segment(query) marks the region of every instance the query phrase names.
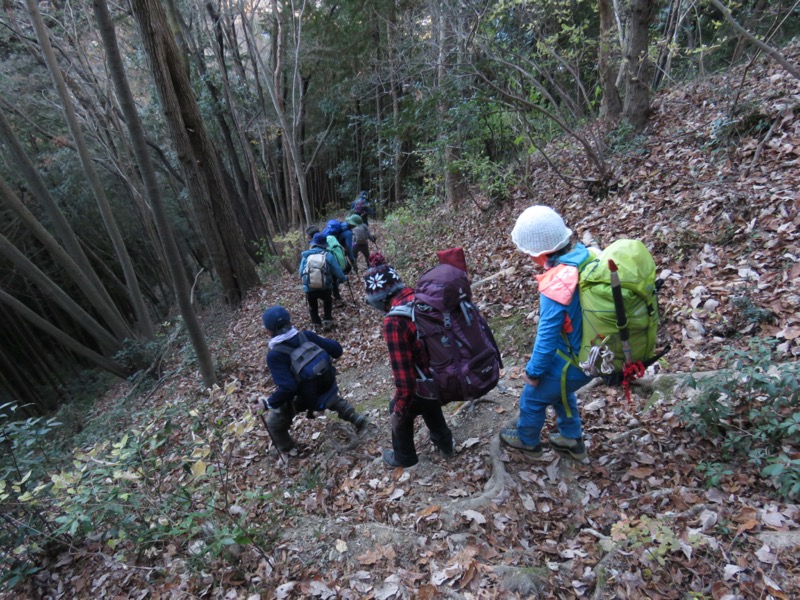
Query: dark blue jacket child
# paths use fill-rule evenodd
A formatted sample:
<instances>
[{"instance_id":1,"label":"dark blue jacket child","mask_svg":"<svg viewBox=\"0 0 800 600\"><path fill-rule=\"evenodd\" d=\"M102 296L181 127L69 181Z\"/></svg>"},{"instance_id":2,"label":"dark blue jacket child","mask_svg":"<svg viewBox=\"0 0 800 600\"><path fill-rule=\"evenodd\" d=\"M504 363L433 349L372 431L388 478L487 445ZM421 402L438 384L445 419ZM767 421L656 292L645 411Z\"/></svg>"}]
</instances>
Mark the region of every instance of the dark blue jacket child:
<instances>
[{"instance_id":1,"label":"dark blue jacket child","mask_svg":"<svg viewBox=\"0 0 800 600\"><path fill-rule=\"evenodd\" d=\"M364 428L367 420L340 396L333 365L330 366L329 378L323 378L323 389L319 389L320 382L299 381L292 372L290 352L306 340L322 348L332 359L339 358L343 353L342 347L337 341L319 336L311 331L299 331L291 325L290 315L284 307L277 305L266 310L262 315L263 326L270 339L266 362L277 389L267 398L264 409L270 409L267 425L274 443L281 452L290 452L296 445L289 432L292 420L298 412L307 411L313 416L313 411L328 409L336 412L340 418L352 423L359 432Z\"/></svg>"}]
</instances>

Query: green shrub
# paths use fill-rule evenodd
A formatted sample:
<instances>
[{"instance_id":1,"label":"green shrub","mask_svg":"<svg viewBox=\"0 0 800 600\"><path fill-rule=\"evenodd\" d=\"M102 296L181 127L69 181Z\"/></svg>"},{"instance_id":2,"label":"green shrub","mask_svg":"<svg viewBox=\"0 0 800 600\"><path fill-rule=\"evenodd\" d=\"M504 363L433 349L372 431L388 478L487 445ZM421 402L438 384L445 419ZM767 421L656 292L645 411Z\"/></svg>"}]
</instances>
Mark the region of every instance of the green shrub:
<instances>
[{"instance_id":1,"label":"green shrub","mask_svg":"<svg viewBox=\"0 0 800 600\"><path fill-rule=\"evenodd\" d=\"M30 419L25 426L3 423L4 445L15 444L32 450L16 454L20 458L0 482L0 512L5 518L0 521L0 548L10 549L1 552L0 581L10 588L42 564L41 555L53 541L66 545L90 537L101 542L106 550L123 558L125 554L140 556L172 544L184 551L194 565L207 570L213 562L236 564L244 545L263 556L279 531L270 520L275 513L263 510L265 505L281 502L268 492L243 492L234 482L234 450L254 427L256 417L249 412L234 422L209 418L215 411L206 406L224 401L236 388L231 385L224 390L215 387L210 396L193 399L196 408L181 416L181 427L195 434L182 436L174 425L183 406L175 404L149 414L148 425L132 429L117 439L107 439L91 447L77 449L63 468L45 468L32 455L47 431L58 423ZM251 520L256 512L261 516L258 522Z\"/></svg>"},{"instance_id":2,"label":"green shrub","mask_svg":"<svg viewBox=\"0 0 800 600\"><path fill-rule=\"evenodd\" d=\"M755 324L772 323L774 319L774 315L772 311L758 306L754 300L751 294L746 291L740 291L732 297L732 303L737 312L733 313L739 317L735 321L739 327L743 327L749 324Z\"/></svg>"},{"instance_id":3,"label":"green shrub","mask_svg":"<svg viewBox=\"0 0 800 600\"><path fill-rule=\"evenodd\" d=\"M406 270L412 266L410 253L405 249L416 247L428 247L433 239L445 244L447 235L452 235L452 228L448 227L445 219L433 217L442 199L416 188L403 205L396 208L386 216L383 225L384 232L381 251L393 265L402 272L407 281L414 281L414 276Z\"/></svg>"},{"instance_id":4,"label":"green shrub","mask_svg":"<svg viewBox=\"0 0 800 600\"><path fill-rule=\"evenodd\" d=\"M39 568L28 556L30 551L39 552L46 545L62 543L66 541L53 532L54 528L43 511L35 504L27 505L23 500L31 496L32 483L44 475L52 460L48 451L47 440L53 430L61 425L55 418L46 419L42 417L14 420L15 415L22 407L12 402L0 406L0 445L4 450L0 457L0 546L0 586L12 587L25 578L37 572Z\"/></svg>"},{"instance_id":5,"label":"green shrub","mask_svg":"<svg viewBox=\"0 0 800 600\"><path fill-rule=\"evenodd\" d=\"M800 408L798 404L798 379L800 368L796 363L775 363L775 339L753 339L746 351L728 348L724 351L723 358L728 367L713 376L701 379L689 378L688 385L698 393L676 405L676 413L687 426L719 447L721 460L726 461L742 457L761 470L761 476L772 478L782 494L795 497L800 490L800 461L788 458L785 447L800 448ZM708 463L704 468L710 483L715 484L726 474L726 468L716 463Z\"/></svg>"},{"instance_id":6,"label":"green shrub","mask_svg":"<svg viewBox=\"0 0 800 600\"><path fill-rule=\"evenodd\" d=\"M455 162L454 166L466 180L477 185L481 191L485 192L493 202L501 202L507 198L511 188L517 183L513 165L503 164L493 162L483 155L473 155Z\"/></svg>"},{"instance_id":7,"label":"green shrub","mask_svg":"<svg viewBox=\"0 0 800 600\"><path fill-rule=\"evenodd\" d=\"M642 134L636 134L633 126L625 120L621 120L614 129L608 132L606 142L609 148L613 153L623 155L633 154L634 155L642 154L645 150L646 137Z\"/></svg>"},{"instance_id":8,"label":"green shrub","mask_svg":"<svg viewBox=\"0 0 800 600\"><path fill-rule=\"evenodd\" d=\"M304 232L291 231L275 237L273 241L277 254L273 253L267 240L263 238L253 243L256 248L256 255L258 259L259 274L262 280L279 274L282 268L289 269L298 264L300 254L305 247Z\"/></svg>"},{"instance_id":9,"label":"green shrub","mask_svg":"<svg viewBox=\"0 0 800 600\"><path fill-rule=\"evenodd\" d=\"M52 431L61 425L55 417L51 418L38 417L21 420L13 420L14 415L22 408L17 403L7 403L0 406L0 445L5 449L0 462L0 479L5 480L14 476L21 478L24 474L37 469L48 462L48 455L45 440Z\"/></svg>"}]
</instances>

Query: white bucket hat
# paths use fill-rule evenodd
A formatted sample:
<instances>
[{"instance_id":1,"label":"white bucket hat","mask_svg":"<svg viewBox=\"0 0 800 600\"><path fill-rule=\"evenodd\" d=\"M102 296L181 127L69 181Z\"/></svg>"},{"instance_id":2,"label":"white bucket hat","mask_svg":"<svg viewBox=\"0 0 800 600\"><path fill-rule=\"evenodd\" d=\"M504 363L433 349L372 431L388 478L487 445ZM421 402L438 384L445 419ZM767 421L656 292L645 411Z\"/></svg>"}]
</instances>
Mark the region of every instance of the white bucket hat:
<instances>
[{"instance_id":1,"label":"white bucket hat","mask_svg":"<svg viewBox=\"0 0 800 600\"><path fill-rule=\"evenodd\" d=\"M565 224L561 216L548 206L535 205L528 208L519 216L511 233L511 238L519 250L534 257L555 252L566 246L569 242L573 232Z\"/></svg>"}]
</instances>

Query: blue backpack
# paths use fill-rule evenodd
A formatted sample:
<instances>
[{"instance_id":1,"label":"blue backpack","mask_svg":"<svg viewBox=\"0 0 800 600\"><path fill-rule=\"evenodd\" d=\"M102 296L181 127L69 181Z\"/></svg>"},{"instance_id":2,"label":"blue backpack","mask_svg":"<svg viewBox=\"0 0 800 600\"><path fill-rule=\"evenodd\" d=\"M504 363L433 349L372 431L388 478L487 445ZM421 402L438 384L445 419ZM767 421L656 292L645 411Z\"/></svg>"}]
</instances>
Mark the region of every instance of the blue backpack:
<instances>
[{"instance_id":1,"label":"blue backpack","mask_svg":"<svg viewBox=\"0 0 800 600\"><path fill-rule=\"evenodd\" d=\"M325 350L308 339L303 333L299 333L298 338L300 342L299 346L293 348L284 343L276 345L273 350L289 355L291 362L291 370L298 384L297 398L302 409L323 410L331 396L330 392L335 389L335 381L336 372L330 356Z\"/></svg>"}]
</instances>

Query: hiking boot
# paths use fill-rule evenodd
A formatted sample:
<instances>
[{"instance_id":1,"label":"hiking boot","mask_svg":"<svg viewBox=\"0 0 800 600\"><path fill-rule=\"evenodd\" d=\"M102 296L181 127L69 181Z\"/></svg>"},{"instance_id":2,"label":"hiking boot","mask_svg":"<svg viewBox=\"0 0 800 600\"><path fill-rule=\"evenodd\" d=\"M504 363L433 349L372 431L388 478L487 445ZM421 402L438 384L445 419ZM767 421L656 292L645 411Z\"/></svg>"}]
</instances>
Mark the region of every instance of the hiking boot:
<instances>
[{"instance_id":1,"label":"hiking boot","mask_svg":"<svg viewBox=\"0 0 800 600\"><path fill-rule=\"evenodd\" d=\"M446 450L440 447L437 447L438 451L442 457L447 458L452 458L456 453L456 443L454 438L452 441L450 448Z\"/></svg>"},{"instance_id":2,"label":"hiking boot","mask_svg":"<svg viewBox=\"0 0 800 600\"><path fill-rule=\"evenodd\" d=\"M534 458L540 458L543 454L541 443L534 446L526 444L520 439L518 429L514 428L509 428L501 431L499 435L500 441L505 445L521 451Z\"/></svg>"},{"instance_id":3,"label":"hiking boot","mask_svg":"<svg viewBox=\"0 0 800 600\"><path fill-rule=\"evenodd\" d=\"M365 428L367 426L368 422L367 418L363 415L358 414L352 422L354 426L357 433L361 433Z\"/></svg>"},{"instance_id":4,"label":"hiking boot","mask_svg":"<svg viewBox=\"0 0 800 600\"><path fill-rule=\"evenodd\" d=\"M548 435L550 445L552 449L560 453L569 455L576 460L584 460L587 456L586 449L582 438L569 438L565 437L559 433Z\"/></svg>"},{"instance_id":5,"label":"hiking boot","mask_svg":"<svg viewBox=\"0 0 800 600\"><path fill-rule=\"evenodd\" d=\"M322 331L330 331L334 328L333 321L331 320L326 320L328 321L323 321L322 326Z\"/></svg>"},{"instance_id":6,"label":"hiking boot","mask_svg":"<svg viewBox=\"0 0 800 600\"><path fill-rule=\"evenodd\" d=\"M396 458L393 450L385 450L382 456L383 460L388 466L395 467L399 467L406 468L414 466L416 462L410 465L404 465Z\"/></svg>"}]
</instances>

